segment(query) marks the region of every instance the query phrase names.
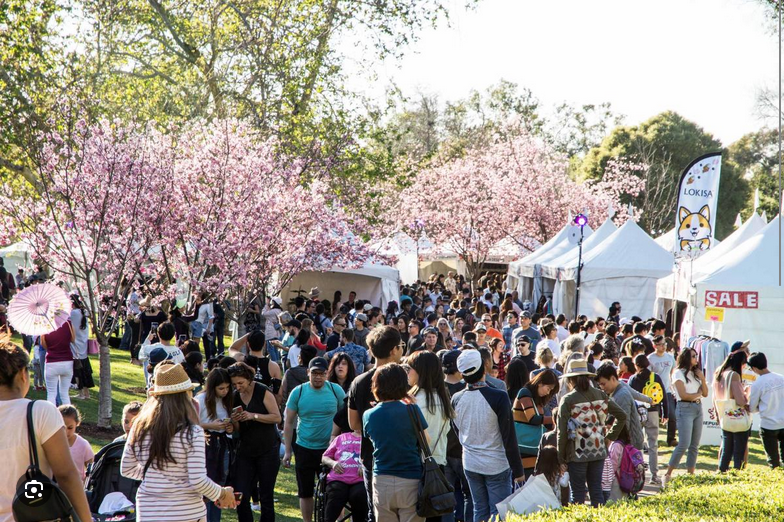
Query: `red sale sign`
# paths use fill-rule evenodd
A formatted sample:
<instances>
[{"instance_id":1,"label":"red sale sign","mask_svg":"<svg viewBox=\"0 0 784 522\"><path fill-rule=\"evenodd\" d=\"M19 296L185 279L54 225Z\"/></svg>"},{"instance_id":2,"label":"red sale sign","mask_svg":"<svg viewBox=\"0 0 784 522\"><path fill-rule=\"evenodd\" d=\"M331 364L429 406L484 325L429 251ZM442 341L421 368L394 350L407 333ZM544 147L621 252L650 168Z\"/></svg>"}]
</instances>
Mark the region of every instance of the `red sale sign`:
<instances>
[{"instance_id":1,"label":"red sale sign","mask_svg":"<svg viewBox=\"0 0 784 522\"><path fill-rule=\"evenodd\" d=\"M742 309L758 309L758 292L746 291L713 291L709 290L705 292L705 305L709 307L716 307Z\"/></svg>"}]
</instances>

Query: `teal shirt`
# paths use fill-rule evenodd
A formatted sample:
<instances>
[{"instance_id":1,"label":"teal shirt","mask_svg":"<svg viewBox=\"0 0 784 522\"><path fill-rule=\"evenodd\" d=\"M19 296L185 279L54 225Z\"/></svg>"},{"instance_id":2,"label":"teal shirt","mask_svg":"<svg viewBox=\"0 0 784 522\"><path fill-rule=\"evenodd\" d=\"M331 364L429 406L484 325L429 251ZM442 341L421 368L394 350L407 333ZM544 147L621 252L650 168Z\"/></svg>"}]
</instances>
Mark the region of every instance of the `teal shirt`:
<instances>
[{"instance_id":1,"label":"teal shirt","mask_svg":"<svg viewBox=\"0 0 784 522\"><path fill-rule=\"evenodd\" d=\"M380 402L370 410L365 411L363 418L363 430L373 444L373 475L389 475L401 478L414 479L420 478L422 474L422 463L417 442L417 435L414 429L408 410L408 406L400 401ZM419 418L422 427L426 429L428 425L418 406L414 405L414 409Z\"/></svg>"},{"instance_id":2,"label":"teal shirt","mask_svg":"<svg viewBox=\"0 0 784 522\"><path fill-rule=\"evenodd\" d=\"M344 404L345 393L339 385L327 381L322 388L316 389L308 382L296 387L290 394L286 405L287 409L297 412L298 416L297 436L296 443L304 448L316 450L324 450L329 446L332 429L333 417Z\"/></svg>"}]
</instances>

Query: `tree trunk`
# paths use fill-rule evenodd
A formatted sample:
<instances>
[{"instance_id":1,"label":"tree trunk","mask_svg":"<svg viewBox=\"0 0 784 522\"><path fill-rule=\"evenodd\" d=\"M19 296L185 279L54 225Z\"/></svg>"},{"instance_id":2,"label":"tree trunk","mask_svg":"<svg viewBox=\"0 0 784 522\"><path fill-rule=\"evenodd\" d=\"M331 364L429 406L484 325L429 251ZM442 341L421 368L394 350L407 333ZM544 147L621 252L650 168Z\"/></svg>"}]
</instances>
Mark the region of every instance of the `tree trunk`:
<instances>
[{"instance_id":1,"label":"tree trunk","mask_svg":"<svg viewBox=\"0 0 784 522\"><path fill-rule=\"evenodd\" d=\"M111 373L110 362L111 364L110 350L107 340L104 336L97 336L100 347L99 354L100 371L99 374L99 390L98 427L107 428L111 427L112 415L112 408Z\"/></svg>"}]
</instances>

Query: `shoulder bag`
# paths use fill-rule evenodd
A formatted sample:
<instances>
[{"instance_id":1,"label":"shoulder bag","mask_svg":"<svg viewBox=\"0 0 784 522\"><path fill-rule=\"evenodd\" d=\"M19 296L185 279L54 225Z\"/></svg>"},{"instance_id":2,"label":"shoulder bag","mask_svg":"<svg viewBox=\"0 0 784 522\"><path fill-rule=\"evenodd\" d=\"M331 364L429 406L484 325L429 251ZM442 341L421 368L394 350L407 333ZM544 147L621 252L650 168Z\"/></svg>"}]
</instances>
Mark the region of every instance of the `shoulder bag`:
<instances>
[{"instance_id":1,"label":"shoulder bag","mask_svg":"<svg viewBox=\"0 0 784 522\"><path fill-rule=\"evenodd\" d=\"M730 432L736 433L748 431L751 427L752 421L751 415L744 407L740 407L732 396L731 383L731 378L734 371L727 371L724 378L724 392L725 398L720 400L715 400L716 407L719 419L721 429Z\"/></svg>"},{"instance_id":2,"label":"shoulder bag","mask_svg":"<svg viewBox=\"0 0 784 522\"><path fill-rule=\"evenodd\" d=\"M408 405L407 409L416 435L423 466L423 472L420 480L417 498L416 511L418 516L426 518L431 517L438 517L453 512L456 502L453 486L447 481L443 472L431 454L419 417L414 409L416 405Z\"/></svg>"},{"instance_id":3,"label":"shoulder bag","mask_svg":"<svg viewBox=\"0 0 784 522\"><path fill-rule=\"evenodd\" d=\"M27 419L30 465L23 476L18 481L12 504L13 517L16 522L42 522L46 521L73 522L81 522L67 497L57 484L40 471L35 435L33 425L32 409L35 401L30 401L27 408Z\"/></svg>"},{"instance_id":4,"label":"shoulder bag","mask_svg":"<svg viewBox=\"0 0 784 522\"><path fill-rule=\"evenodd\" d=\"M536 425L526 422L523 412L522 403L518 397L515 401L513 409L514 427L520 453L526 455L537 455L541 439L545 431L544 423ZM540 415L536 403L532 400L534 410L537 415Z\"/></svg>"}]
</instances>

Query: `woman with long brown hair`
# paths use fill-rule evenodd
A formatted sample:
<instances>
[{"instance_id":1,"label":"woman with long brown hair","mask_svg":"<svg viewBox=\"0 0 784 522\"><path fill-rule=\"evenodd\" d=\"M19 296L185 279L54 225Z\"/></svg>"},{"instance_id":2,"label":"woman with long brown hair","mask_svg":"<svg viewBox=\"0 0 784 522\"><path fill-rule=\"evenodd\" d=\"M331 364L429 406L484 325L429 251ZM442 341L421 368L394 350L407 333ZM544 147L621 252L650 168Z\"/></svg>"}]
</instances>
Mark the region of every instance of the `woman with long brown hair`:
<instances>
[{"instance_id":1,"label":"woman with long brown hair","mask_svg":"<svg viewBox=\"0 0 784 522\"><path fill-rule=\"evenodd\" d=\"M209 374L206 381L205 390L196 397L199 407L199 418L201 427L209 434L210 440L206 450L207 476L221 486L227 481L230 456L230 436L234 430L230 417L233 405L232 400L231 380L227 370L220 368L215 368ZM211 503L207 504L207 522L219 522L221 518L220 510Z\"/></svg>"},{"instance_id":2,"label":"woman with long brown hair","mask_svg":"<svg viewBox=\"0 0 784 522\"><path fill-rule=\"evenodd\" d=\"M327 374L327 380L339 385L347 393L352 383L356 376L356 370L354 362L348 354L344 352L338 352L335 356L331 358Z\"/></svg>"},{"instance_id":3,"label":"woman with long brown hair","mask_svg":"<svg viewBox=\"0 0 784 522\"><path fill-rule=\"evenodd\" d=\"M513 405L513 415L517 434L520 435L533 429L540 429L542 433L554 427L551 408L549 403L559 390L559 380L553 370L547 369L537 374L519 390ZM520 447L520 451L526 478L533 474L537 455L536 451ZM518 444L522 439L518 437Z\"/></svg>"},{"instance_id":4,"label":"woman with long brown hair","mask_svg":"<svg viewBox=\"0 0 784 522\"><path fill-rule=\"evenodd\" d=\"M182 366L164 362L156 367L149 398L133 423L122 457L121 472L123 476L141 481L136 498L137 521L176 522L203 520L206 516L206 508L201 498L206 497L220 508L232 508L236 506L232 488L220 486L207 476L206 466L204 430L201 426L192 399L193 384Z\"/></svg>"}]
</instances>

